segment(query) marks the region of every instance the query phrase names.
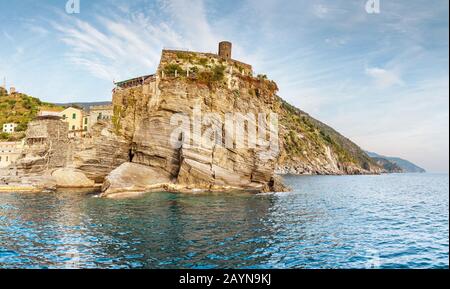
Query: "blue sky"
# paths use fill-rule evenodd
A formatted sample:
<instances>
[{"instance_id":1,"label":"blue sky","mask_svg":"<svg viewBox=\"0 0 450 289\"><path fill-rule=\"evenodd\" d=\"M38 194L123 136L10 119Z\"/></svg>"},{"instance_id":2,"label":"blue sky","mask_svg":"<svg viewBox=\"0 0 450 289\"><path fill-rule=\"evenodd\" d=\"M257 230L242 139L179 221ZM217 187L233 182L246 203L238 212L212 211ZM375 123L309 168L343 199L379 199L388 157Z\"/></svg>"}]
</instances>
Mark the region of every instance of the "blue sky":
<instances>
[{"instance_id":1,"label":"blue sky","mask_svg":"<svg viewBox=\"0 0 450 289\"><path fill-rule=\"evenodd\" d=\"M368 14L365 9L366 0L249 0L245 1L189 0L137 0L133 1L105 0L81 0L81 13L69 15L65 12L66 0L0 0L0 77L7 77L7 86L14 85L17 89L47 101L60 102L110 100L114 81L155 72L158 63L161 49L165 47L215 52L219 40L231 40L234 44L233 57L254 65L256 73L264 73L279 84L280 96L333 127L365 149L382 154L407 158L432 171L448 173L449 157L449 18L449 4L447 0L420 1L380 0L380 14Z\"/></svg>"}]
</instances>

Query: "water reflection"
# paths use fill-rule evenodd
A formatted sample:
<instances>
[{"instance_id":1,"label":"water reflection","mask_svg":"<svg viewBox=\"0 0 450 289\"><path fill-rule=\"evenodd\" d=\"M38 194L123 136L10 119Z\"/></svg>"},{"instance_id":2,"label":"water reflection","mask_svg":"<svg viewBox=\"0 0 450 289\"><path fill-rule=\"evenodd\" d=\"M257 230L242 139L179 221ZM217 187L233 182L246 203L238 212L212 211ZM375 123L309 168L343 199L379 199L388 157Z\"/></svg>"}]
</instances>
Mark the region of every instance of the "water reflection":
<instances>
[{"instance_id":1,"label":"water reflection","mask_svg":"<svg viewBox=\"0 0 450 289\"><path fill-rule=\"evenodd\" d=\"M448 267L448 176L424 176L418 177L381 176L377 177L304 177L286 178L295 191L290 193L259 195L244 194L236 195L185 195L162 193L145 195L138 199L120 200L105 200L84 193L70 192L50 194L0 194L0 267L9 268L325 268L408 267L413 268Z\"/></svg>"},{"instance_id":2,"label":"water reflection","mask_svg":"<svg viewBox=\"0 0 450 289\"><path fill-rule=\"evenodd\" d=\"M0 215L2 232L0 247L15 252L16 256L7 256L4 252L0 263L4 266L59 267L75 268L80 267L139 267L166 268L191 267L211 268L223 265L223 261L227 260L227 266L234 267L245 264L243 255L256 250L263 237L272 235L272 228L265 225L264 220L272 204L271 197L260 197L252 195L224 196L215 195L189 196L162 193L149 195L139 199L125 200L105 200L82 194L62 193L58 194L40 194L30 195L8 194L1 197L2 208ZM3 208L7 203L10 209ZM258 262L265 262L260 257Z\"/></svg>"}]
</instances>

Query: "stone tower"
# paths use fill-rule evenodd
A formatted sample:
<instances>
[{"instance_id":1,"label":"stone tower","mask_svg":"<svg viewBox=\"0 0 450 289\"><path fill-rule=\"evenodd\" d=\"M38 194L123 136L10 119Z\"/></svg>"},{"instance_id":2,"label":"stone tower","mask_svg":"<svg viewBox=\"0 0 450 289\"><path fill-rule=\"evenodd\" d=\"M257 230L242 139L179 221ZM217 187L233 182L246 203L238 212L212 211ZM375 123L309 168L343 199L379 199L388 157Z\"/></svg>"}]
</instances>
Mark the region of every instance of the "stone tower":
<instances>
[{"instance_id":1,"label":"stone tower","mask_svg":"<svg viewBox=\"0 0 450 289\"><path fill-rule=\"evenodd\" d=\"M225 59L231 59L232 55L232 43L227 41L224 41L219 43L219 56Z\"/></svg>"}]
</instances>

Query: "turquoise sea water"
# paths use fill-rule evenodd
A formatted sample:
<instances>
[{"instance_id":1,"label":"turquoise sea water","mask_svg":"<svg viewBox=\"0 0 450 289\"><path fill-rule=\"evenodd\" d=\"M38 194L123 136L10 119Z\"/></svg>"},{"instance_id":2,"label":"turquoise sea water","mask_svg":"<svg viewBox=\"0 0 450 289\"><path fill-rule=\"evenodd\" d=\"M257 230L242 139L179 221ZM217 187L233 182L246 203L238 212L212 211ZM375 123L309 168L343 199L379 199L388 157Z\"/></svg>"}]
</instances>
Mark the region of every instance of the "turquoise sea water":
<instances>
[{"instance_id":1,"label":"turquoise sea water","mask_svg":"<svg viewBox=\"0 0 450 289\"><path fill-rule=\"evenodd\" d=\"M0 194L0 268L449 268L449 175L427 174L406 174L375 176L318 176L286 177L294 192L258 195L243 194L233 195L190 195L159 193L126 200L110 200L79 193L25 194L13 193Z\"/></svg>"}]
</instances>

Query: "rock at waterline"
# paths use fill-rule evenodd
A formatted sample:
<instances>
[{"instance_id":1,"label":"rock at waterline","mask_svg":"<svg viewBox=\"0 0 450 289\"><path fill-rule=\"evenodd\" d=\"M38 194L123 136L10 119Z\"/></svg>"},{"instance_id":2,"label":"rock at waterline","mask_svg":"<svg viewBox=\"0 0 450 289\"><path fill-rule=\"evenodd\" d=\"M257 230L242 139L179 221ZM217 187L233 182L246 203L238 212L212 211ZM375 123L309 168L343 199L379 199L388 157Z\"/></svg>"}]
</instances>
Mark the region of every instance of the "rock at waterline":
<instances>
[{"instance_id":1,"label":"rock at waterline","mask_svg":"<svg viewBox=\"0 0 450 289\"><path fill-rule=\"evenodd\" d=\"M93 180L88 179L84 173L78 170L73 169L69 168L61 168L63 169L58 169L53 172L52 175L56 183L56 186L60 188L87 188L94 187L95 183Z\"/></svg>"}]
</instances>

